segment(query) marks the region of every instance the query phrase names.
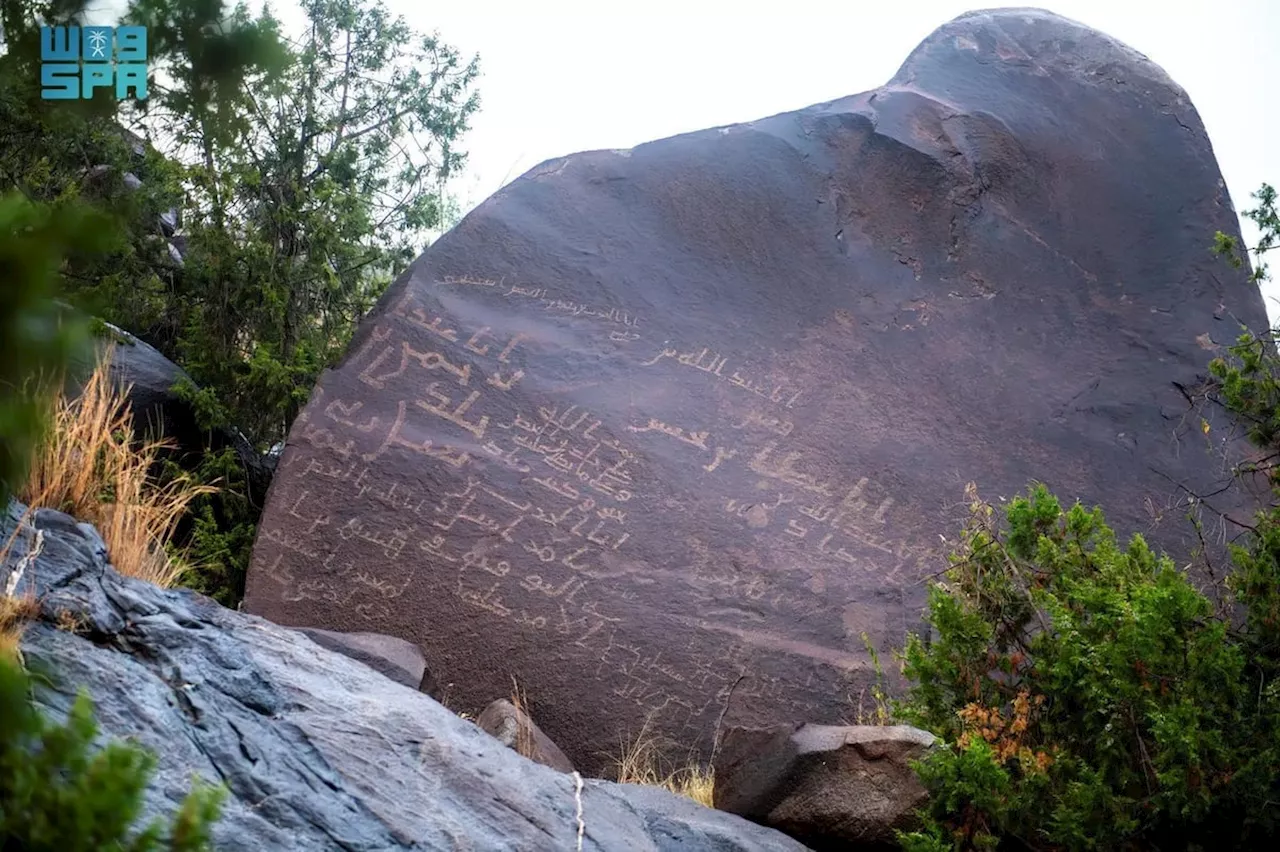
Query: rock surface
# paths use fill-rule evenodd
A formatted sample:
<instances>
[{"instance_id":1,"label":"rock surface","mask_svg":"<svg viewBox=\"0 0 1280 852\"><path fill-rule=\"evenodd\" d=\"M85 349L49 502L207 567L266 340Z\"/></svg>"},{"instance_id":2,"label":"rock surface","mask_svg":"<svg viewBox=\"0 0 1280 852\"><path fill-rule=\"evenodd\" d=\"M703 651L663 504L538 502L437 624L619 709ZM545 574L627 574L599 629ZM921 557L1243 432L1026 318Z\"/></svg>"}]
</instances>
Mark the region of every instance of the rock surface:
<instances>
[{"instance_id":1,"label":"rock surface","mask_svg":"<svg viewBox=\"0 0 1280 852\"><path fill-rule=\"evenodd\" d=\"M40 552L18 582L17 595L35 595L41 612L25 633L21 648L28 666L54 673L53 685L38 684L34 699L47 713L63 719L80 687L87 688L106 736L132 737L158 754L159 764L147 793L146 819L172 810L189 787L192 773L230 788L215 833L215 849L369 852L397 850L653 850L802 852L802 846L778 833L663 791L587 779L579 794L578 779L525 760L430 698L348 658L320 647L298 632L220 607L206 598L120 577L104 563L104 547L96 531L60 513L41 509L21 533L0 569L0 589L34 543L37 529L44 533ZM14 507L0 525L0 538L6 539L21 511ZM586 830L578 847L579 813Z\"/></svg>"},{"instance_id":2,"label":"rock surface","mask_svg":"<svg viewBox=\"0 0 1280 852\"><path fill-rule=\"evenodd\" d=\"M926 803L927 793L908 762L923 757L935 739L930 733L906 726L825 726L805 724L764 729L732 728L724 732L714 763L715 776L714 801L716 808L780 830L816 850L888 850L898 849L894 830L909 830L914 824L914 811Z\"/></svg>"},{"instance_id":3,"label":"rock surface","mask_svg":"<svg viewBox=\"0 0 1280 852\"><path fill-rule=\"evenodd\" d=\"M845 722L850 698L872 680L863 635L883 654L919 623L926 575L942 568L940 534L955 539L967 480L992 501L1042 479L1063 499L1102 504L1113 527L1182 554L1195 543L1184 517L1186 491L1213 492L1223 474L1185 397L1221 344L1267 320L1259 292L1207 251L1215 230L1236 235L1239 226L1203 126L1183 91L1149 60L1106 36L1046 12L1018 9L966 14L929 35L884 88L794 112L614 151L577 154L540 165L489 198L423 255L391 288L294 425L256 542L245 608L283 623L393 633L422 645L438 678L457 684L451 706L474 713L517 677L548 708L538 722L583 772L603 772L621 737L650 729L706 754L717 726ZM1247 517L1243 506L1220 496L1211 506Z\"/></svg>"},{"instance_id":4,"label":"rock surface","mask_svg":"<svg viewBox=\"0 0 1280 852\"><path fill-rule=\"evenodd\" d=\"M110 356L110 379L119 388L129 387L128 401L137 432L164 437L172 442L178 458L193 467L207 450L217 452L229 447L233 449L246 477L249 498L255 506L264 504L275 465L276 457L259 454L238 430L218 429L210 432L201 428L194 407L173 391L174 386L181 379L191 380L184 371L155 348L123 329L105 323L111 337L101 340L95 351L95 357ZM82 373L92 365L86 362L75 365Z\"/></svg>"},{"instance_id":5,"label":"rock surface","mask_svg":"<svg viewBox=\"0 0 1280 852\"><path fill-rule=\"evenodd\" d=\"M401 684L435 696L435 684L420 648L412 643L396 637L371 633L343 633L312 628L298 629L318 645L357 660Z\"/></svg>"},{"instance_id":6,"label":"rock surface","mask_svg":"<svg viewBox=\"0 0 1280 852\"><path fill-rule=\"evenodd\" d=\"M534 761L566 773L575 771L572 763L533 721L525 711L506 699L498 699L485 708L476 720L478 726L504 744Z\"/></svg>"}]
</instances>

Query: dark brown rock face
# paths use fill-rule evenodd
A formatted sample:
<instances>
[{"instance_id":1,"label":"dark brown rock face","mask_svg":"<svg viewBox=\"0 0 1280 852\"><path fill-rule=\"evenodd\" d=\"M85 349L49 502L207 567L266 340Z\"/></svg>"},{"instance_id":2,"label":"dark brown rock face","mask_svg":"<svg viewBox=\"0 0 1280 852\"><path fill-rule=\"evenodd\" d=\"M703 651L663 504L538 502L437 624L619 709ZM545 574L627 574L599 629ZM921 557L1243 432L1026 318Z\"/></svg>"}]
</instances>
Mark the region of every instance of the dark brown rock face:
<instances>
[{"instance_id":1,"label":"dark brown rock face","mask_svg":"<svg viewBox=\"0 0 1280 852\"><path fill-rule=\"evenodd\" d=\"M898 850L896 830L910 830L915 824L915 810L927 802L927 793L909 762L923 757L934 741L932 734L906 726L825 726L805 724L761 729L732 728L724 732L715 761L715 808L743 816L755 822L778 829L815 850Z\"/></svg>"},{"instance_id":2,"label":"dark brown rock face","mask_svg":"<svg viewBox=\"0 0 1280 852\"><path fill-rule=\"evenodd\" d=\"M538 722L583 772L597 772L645 719L684 746L708 746L717 726L844 722L869 676L862 634L884 652L918 622L925 575L942 568L940 534L954 538L966 481L992 500L1042 479L1063 498L1102 504L1121 533L1143 530L1159 546L1185 554L1184 488L1210 491L1220 473L1179 388L1195 384L1216 345L1266 321L1260 295L1207 251L1213 232L1239 230L1201 121L1181 90L1145 58L1103 35L1043 11L1007 10L964 15L930 35L883 89L747 124L711 129L623 150L578 154L540 165L489 199L410 267L363 325L343 365L325 375L292 432L260 529L245 608L283 623L388 633L419 643L457 710L478 710L517 677L545 710Z\"/></svg>"}]
</instances>

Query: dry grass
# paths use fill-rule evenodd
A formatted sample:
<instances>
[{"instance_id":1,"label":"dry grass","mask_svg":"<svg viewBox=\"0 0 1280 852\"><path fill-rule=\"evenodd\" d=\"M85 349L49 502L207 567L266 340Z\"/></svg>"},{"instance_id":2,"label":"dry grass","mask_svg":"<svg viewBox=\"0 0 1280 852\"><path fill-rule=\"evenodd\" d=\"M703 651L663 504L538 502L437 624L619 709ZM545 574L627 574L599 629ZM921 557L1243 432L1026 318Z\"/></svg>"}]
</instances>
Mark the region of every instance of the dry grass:
<instances>
[{"instance_id":1,"label":"dry grass","mask_svg":"<svg viewBox=\"0 0 1280 852\"><path fill-rule=\"evenodd\" d=\"M109 358L101 361L76 399L61 394L55 401L51 429L41 445L20 498L30 506L55 508L94 525L104 538L112 565L121 574L145 580L166 588L174 585L189 568L183 560L169 554L165 546L193 498L216 489L195 484L184 476L159 485L152 476L159 453L171 445L165 441L135 442L132 415L127 404L127 389L114 389L108 374Z\"/></svg>"},{"instance_id":2,"label":"dry grass","mask_svg":"<svg viewBox=\"0 0 1280 852\"><path fill-rule=\"evenodd\" d=\"M18 659L21 638L27 624L37 613L38 607L33 598L5 594L0 600L0 658L14 660Z\"/></svg>"},{"instance_id":3,"label":"dry grass","mask_svg":"<svg viewBox=\"0 0 1280 852\"><path fill-rule=\"evenodd\" d=\"M527 698L516 680L513 676L513 690L510 700L516 711L516 728L514 750L521 755L530 759L534 759L536 752L536 742L531 728L528 723L532 718L528 710Z\"/></svg>"},{"instance_id":4,"label":"dry grass","mask_svg":"<svg viewBox=\"0 0 1280 852\"><path fill-rule=\"evenodd\" d=\"M0 591L0 657L15 660L21 660L20 643L27 624L38 614L39 606L33 594L18 595L17 589L24 575L39 554L43 546L43 533L35 532L26 554L16 562L5 579L4 587ZM4 565L13 546L22 531L31 512L29 507L19 521L13 533L0 550L0 565Z\"/></svg>"},{"instance_id":5,"label":"dry grass","mask_svg":"<svg viewBox=\"0 0 1280 852\"><path fill-rule=\"evenodd\" d=\"M687 765L670 770L664 768L664 741L651 732L650 720L646 720L640 732L632 742L623 746L620 757L616 759L618 782L660 787L689 798L707 807L713 807L714 777L712 768L691 761Z\"/></svg>"},{"instance_id":6,"label":"dry grass","mask_svg":"<svg viewBox=\"0 0 1280 852\"><path fill-rule=\"evenodd\" d=\"M893 716L892 703L885 687L885 676L878 654L868 634L864 632L860 635L871 661L875 678L871 687L863 687L859 692L854 710L853 724L864 726L889 726L897 723ZM867 707L868 690L870 691L871 707Z\"/></svg>"}]
</instances>

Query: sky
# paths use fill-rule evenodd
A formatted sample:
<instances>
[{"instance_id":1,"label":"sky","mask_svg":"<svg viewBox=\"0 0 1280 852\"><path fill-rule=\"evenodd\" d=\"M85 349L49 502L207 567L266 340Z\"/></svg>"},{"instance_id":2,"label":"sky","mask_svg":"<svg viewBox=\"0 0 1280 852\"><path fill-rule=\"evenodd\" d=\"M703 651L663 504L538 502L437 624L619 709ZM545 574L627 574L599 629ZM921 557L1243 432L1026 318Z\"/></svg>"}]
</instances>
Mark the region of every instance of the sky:
<instances>
[{"instance_id":1,"label":"sky","mask_svg":"<svg viewBox=\"0 0 1280 852\"><path fill-rule=\"evenodd\" d=\"M974 8L992 8L978 0L894 0L890 2L795 0L779 3L653 0L624 4L585 0L467 0L428 4L418 0L388 0L388 5L418 29L435 31L466 55L479 54L481 107L463 144L470 163L453 187L467 210L541 161L579 151L623 148L685 132L756 119L876 88L888 81L917 44L944 22ZM1273 0L1164 1L1140 0L1056 0L1044 8L1111 34L1160 64L1187 92L1205 124L1237 210L1249 206L1250 196L1264 181L1280 185L1280 98L1273 87L1280 78L1280 2ZM1280 316L1279 282L1265 290L1273 316Z\"/></svg>"},{"instance_id":2,"label":"sky","mask_svg":"<svg viewBox=\"0 0 1280 852\"><path fill-rule=\"evenodd\" d=\"M826 0L797 0L755 4L738 0L652 0L626 4L587 0L462 0L429 3L418 0L384 0L419 31L434 31L466 56L479 54L481 107L462 143L469 163L451 187L466 211L539 162L580 151L623 148L685 132L753 120L876 88L890 79L913 48L938 26L964 12L987 7L979 0ZM1055 0L1044 8L1110 34L1151 58L1185 89L1204 121L1237 211L1250 205L1250 194L1264 182L1280 185L1280 146L1276 142L1280 101L1273 87L1280 78L1280 3L1275 0ZM1263 288L1273 317L1280 317L1280 282ZM271 7L288 22L291 0L271 0ZM1246 220L1246 239L1258 233Z\"/></svg>"}]
</instances>

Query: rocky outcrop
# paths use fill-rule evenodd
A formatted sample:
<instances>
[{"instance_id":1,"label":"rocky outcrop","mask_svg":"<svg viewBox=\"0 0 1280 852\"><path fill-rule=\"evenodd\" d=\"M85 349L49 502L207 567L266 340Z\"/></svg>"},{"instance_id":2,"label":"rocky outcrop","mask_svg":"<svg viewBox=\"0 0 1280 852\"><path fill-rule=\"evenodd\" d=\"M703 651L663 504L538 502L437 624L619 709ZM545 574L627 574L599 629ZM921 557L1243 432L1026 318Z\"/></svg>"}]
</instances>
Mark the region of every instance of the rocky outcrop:
<instances>
[{"instance_id":1,"label":"rocky outcrop","mask_svg":"<svg viewBox=\"0 0 1280 852\"><path fill-rule=\"evenodd\" d=\"M731 728L723 733L714 763L714 806L780 830L816 850L898 850L894 832L910 830L915 824L915 811L927 803L927 793L909 763L924 756L936 740L930 733L906 726L824 726L806 724L762 729Z\"/></svg>"},{"instance_id":2,"label":"rocky outcrop","mask_svg":"<svg viewBox=\"0 0 1280 852\"><path fill-rule=\"evenodd\" d=\"M566 773L575 771L573 765L558 747L541 730L524 710L506 699L498 699L485 708L476 720L478 726L504 744L534 761Z\"/></svg>"},{"instance_id":3,"label":"rocky outcrop","mask_svg":"<svg viewBox=\"0 0 1280 852\"><path fill-rule=\"evenodd\" d=\"M474 713L518 677L546 708L537 721L582 771L603 772L620 738L643 728L707 755L717 726L840 722L849 700L874 679L863 634L882 655L920 622L927 576L945 566L941 536L956 539L968 480L993 501L1043 480L1063 499L1102 505L1115 528L1181 554L1197 543L1184 519L1186 494L1215 492L1228 472L1206 447L1188 400L1219 346L1267 320L1258 290L1207 251L1215 230L1237 235L1238 223L1203 126L1185 93L1147 58L1101 33L1044 11L1010 9L964 15L930 34L885 87L803 110L618 150L577 154L542 164L494 194L435 244L392 286L293 427L258 535L245 608L283 623L394 633L430 649L437 677L456 684L453 706ZM1210 508L1246 519L1245 502L1228 494L1210 499Z\"/></svg>"},{"instance_id":4,"label":"rocky outcrop","mask_svg":"<svg viewBox=\"0 0 1280 852\"><path fill-rule=\"evenodd\" d=\"M191 592L169 591L118 576L104 561L104 545L94 529L60 513L41 509L17 537L0 571L0 589L38 539L39 552L18 581L16 593L37 598L40 615L26 630L21 647L27 666L53 674L52 683L39 682L33 698L46 713L64 718L79 688L88 689L107 737L132 737L158 754L158 768L146 794L145 818L174 809L195 773L230 790L214 833L215 849L278 850L476 850L716 850L799 852L804 847L776 832L656 789L617 785L560 773L526 760L433 700L341 654L328 651L296 631L229 610ZM0 527L0 540L7 540L19 512L13 508Z\"/></svg>"},{"instance_id":5,"label":"rocky outcrop","mask_svg":"<svg viewBox=\"0 0 1280 852\"><path fill-rule=\"evenodd\" d=\"M276 456L260 454L240 432L233 428L202 429L193 405L174 391L179 380L191 381L185 371L155 348L123 329L103 322L106 333L98 339L92 357L110 357L109 372L114 386L129 389L128 402L137 432L169 439L179 462L194 467L206 451L218 452L231 447L246 478L247 495L254 506L264 505L276 462ZM76 372L83 375L93 366L86 361L76 365Z\"/></svg>"},{"instance_id":6,"label":"rocky outcrop","mask_svg":"<svg viewBox=\"0 0 1280 852\"><path fill-rule=\"evenodd\" d=\"M425 658L419 647L400 638L374 633L343 633L311 628L300 628L300 632L321 646L359 661L397 682L439 698L437 685L427 666Z\"/></svg>"}]
</instances>

